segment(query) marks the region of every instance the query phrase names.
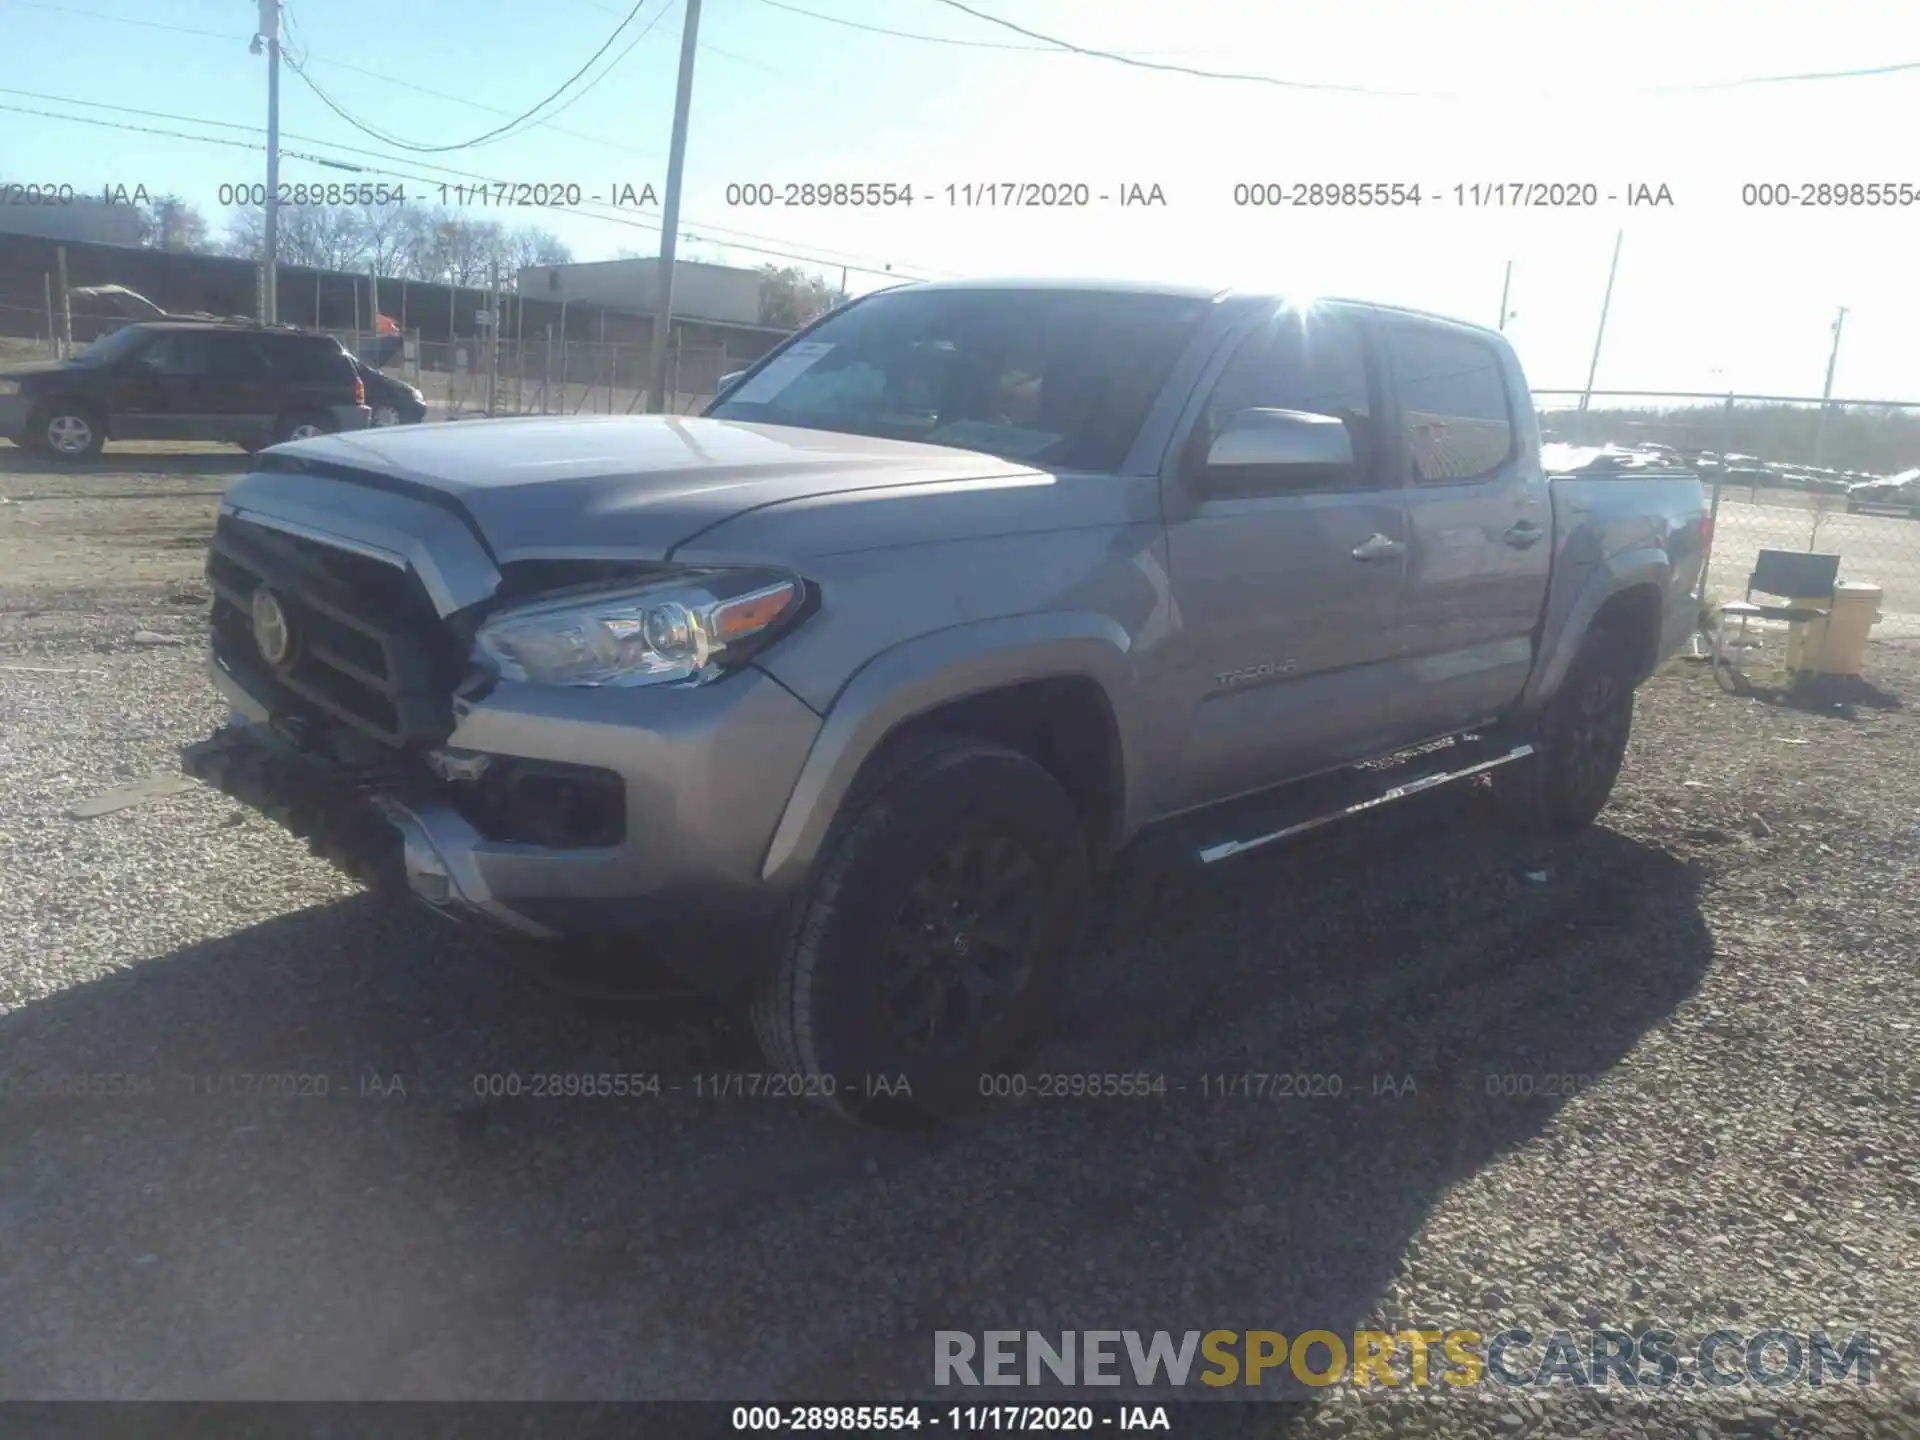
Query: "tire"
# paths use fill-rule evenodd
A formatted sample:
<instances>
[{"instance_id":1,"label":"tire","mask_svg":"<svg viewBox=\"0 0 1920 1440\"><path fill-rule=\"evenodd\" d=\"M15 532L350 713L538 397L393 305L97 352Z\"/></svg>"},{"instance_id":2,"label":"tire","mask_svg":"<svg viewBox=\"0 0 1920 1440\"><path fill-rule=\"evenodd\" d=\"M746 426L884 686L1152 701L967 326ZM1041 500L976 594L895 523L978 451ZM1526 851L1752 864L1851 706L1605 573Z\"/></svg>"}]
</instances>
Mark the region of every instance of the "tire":
<instances>
[{"instance_id":1,"label":"tire","mask_svg":"<svg viewBox=\"0 0 1920 1440\"><path fill-rule=\"evenodd\" d=\"M752 997L752 1025L771 1071L802 1078L807 1092L848 1119L893 1126L950 1117L978 1105L984 1078L1038 1031L1053 1002L1086 907L1090 879L1085 834L1073 805L1052 774L1028 756L985 742L958 738L938 740L853 803L829 844L782 948Z\"/></svg>"},{"instance_id":2,"label":"tire","mask_svg":"<svg viewBox=\"0 0 1920 1440\"><path fill-rule=\"evenodd\" d=\"M1589 634L1541 716L1532 738L1536 754L1491 773L1494 792L1508 816L1519 828L1538 834L1567 835L1590 826L1606 806L1618 776L1631 726L1637 676L1631 650L1618 633L1602 627Z\"/></svg>"},{"instance_id":3,"label":"tire","mask_svg":"<svg viewBox=\"0 0 1920 1440\"><path fill-rule=\"evenodd\" d=\"M275 429L275 444L331 433L335 427L325 415L318 412L295 412L284 417Z\"/></svg>"},{"instance_id":4,"label":"tire","mask_svg":"<svg viewBox=\"0 0 1920 1440\"><path fill-rule=\"evenodd\" d=\"M94 458L101 452L106 436L105 418L96 407L84 403L53 400L38 405L28 423L27 432L34 452L63 462L76 463Z\"/></svg>"},{"instance_id":5,"label":"tire","mask_svg":"<svg viewBox=\"0 0 1920 1440\"><path fill-rule=\"evenodd\" d=\"M398 408L390 405L381 405L373 407L369 422L370 428L384 428L396 426L403 422Z\"/></svg>"}]
</instances>

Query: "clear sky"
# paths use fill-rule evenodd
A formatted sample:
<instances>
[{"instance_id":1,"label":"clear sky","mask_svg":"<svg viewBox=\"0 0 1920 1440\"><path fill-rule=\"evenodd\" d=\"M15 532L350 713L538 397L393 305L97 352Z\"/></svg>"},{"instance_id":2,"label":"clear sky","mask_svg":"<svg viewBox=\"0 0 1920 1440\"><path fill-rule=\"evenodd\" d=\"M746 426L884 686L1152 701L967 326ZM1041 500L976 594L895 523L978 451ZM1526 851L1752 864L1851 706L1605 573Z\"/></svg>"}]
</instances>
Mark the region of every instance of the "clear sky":
<instances>
[{"instance_id":1,"label":"clear sky","mask_svg":"<svg viewBox=\"0 0 1920 1440\"><path fill-rule=\"evenodd\" d=\"M704 238L682 256L753 266L773 257L713 241L722 234L917 275L1080 274L1177 278L1384 299L1495 322L1506 264L1513 262L1510 333L1540 388L1583 384L1616 230L1625 234L1598 386L1818 394L1837 307L1847 307L1835 395L1920 400L1920 203L1886 209L1743 205L1746 183L1888 182L1920 191L1920 5L1913 0L1830 0L1815 7L1746 0L1350 0L1338 7L1273 0L967 0L973 8L1066 41L1155 61L1387 93L1308 90L1150 71L1057 51L937 0L789 0L833 23L763 0L705 0L681 225ZM518 114L567 79L626 15L632 0L289 0L289 49L342 108L388 135L426 145L462 142ZM260 145L266 62L247 53L257 14L251 0L0 0L0 104ZM587 197L664 181L683 0L649 0L588 76L607 77L546 123L470 150L413 155L356 131L283 70L283 181L407 178L409 198L440 199L437 184L481 179L578 184ZM0 108L0 166L7 178L179 192L222 226L219 184L263 178L263 151L45 118ZM1086 182L1093 195L1158 184L1165 207L1040 210L949 206L946 186L999 181ZM889 210L730 207L730 182L904 181L927 200ZM1237 182L1418 183L1427 203L1391 210L1253 209L1233 204ZM585 260L655 247L658 210L490 210L554 230ZM1553 210L1463 205L1453 187L1505 181L1594 184L1598 207ZM1682 89L1768 76L1908 64L1915 68L1856 78ZM1671 206L1628 208L1625 194L1635 185L1670 188ZM367 167L359 177L298 156L324 155ZM947 43L877 34L859 25L943 38ZM850 289L873 288L884 277L850 272Z\"/></svg>"}]
</instances>

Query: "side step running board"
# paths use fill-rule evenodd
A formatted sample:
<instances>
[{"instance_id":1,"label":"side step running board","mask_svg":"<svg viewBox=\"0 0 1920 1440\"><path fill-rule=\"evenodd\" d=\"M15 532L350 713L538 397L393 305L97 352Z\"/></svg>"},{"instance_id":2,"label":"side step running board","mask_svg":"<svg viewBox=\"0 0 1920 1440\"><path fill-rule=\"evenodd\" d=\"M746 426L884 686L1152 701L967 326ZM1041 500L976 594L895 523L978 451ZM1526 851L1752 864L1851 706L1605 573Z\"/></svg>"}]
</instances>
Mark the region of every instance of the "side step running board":
<instances>
[{"instance_id":1,"label":"side step running board","mask_svg":"<svg viewBox=\"0 0 1920 1440\"><path fill-rule=\"evenodd\" d=\"M1524 759L1534 753L1534 745L1523 743L1475 762L1421 773L1350 803L1240 839L1228 839L1199 847L1195 857L1204 865L1209 865L1434 788ZM1434 758L1458 760L1460 750L1474 753L1477 748L1462 745L1435 752ZM1269 812L1269 824L1278 818Z\"/></svg>"}]
</instances>

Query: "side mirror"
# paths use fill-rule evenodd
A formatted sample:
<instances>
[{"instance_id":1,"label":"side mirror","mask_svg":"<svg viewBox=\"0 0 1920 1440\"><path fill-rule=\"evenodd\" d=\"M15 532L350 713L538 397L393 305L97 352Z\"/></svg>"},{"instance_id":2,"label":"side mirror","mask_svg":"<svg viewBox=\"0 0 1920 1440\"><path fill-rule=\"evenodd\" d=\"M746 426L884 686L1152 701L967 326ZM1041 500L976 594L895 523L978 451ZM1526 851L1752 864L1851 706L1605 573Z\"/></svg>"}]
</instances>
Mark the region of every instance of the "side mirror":
<instances>
[{"instance_id":1,"label":"side mirror","mask_svg":"<svg viewBox=\"0 0 1920 1440\"><path fill-rule=\"evenodd\" d=\"M1295 483L1330 478L1354 468L1356 462L1351 434L1340 419L1326 415L1274 408L1249 408L1230 412L1221 420L1210 439L1197 479L1202 490L1227 489L1266 478L1274 472Z\"/></svg>"}]
</instances>

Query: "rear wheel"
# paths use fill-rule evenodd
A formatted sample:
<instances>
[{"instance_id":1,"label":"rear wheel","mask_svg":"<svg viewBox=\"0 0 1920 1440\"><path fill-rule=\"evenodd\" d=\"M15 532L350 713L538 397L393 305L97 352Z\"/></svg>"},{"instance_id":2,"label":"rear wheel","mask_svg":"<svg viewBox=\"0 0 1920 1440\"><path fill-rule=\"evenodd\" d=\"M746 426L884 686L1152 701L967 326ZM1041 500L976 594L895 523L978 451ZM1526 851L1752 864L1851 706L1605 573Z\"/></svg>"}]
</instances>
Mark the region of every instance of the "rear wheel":
<instances>
[{"instance_id":1,"label":"rear wheel","mask_svg":"<svg viewBox=\"0 0 1920 1440\"><path fill-rule=\"evenodd\" d=\"M94 407L80 403L55 400L44 403L36 409L28 424L27 435L33 449L59 460L73 462L89 459L99 454L106 438L104 417Z\"/></svg>"},{"instance_id":2,"label":"rear wheel","mask_svg":"<svg viewBox=\"0 0 1920 1440\"><path fill-rule=\"evenodd\" d=\"M787 942L753 999L754 1029L770 1065L849 1118L882 1124L948 1116L974 1106L993 1074L1042 1021L1086 904L1090 873L1084 835L1075 808L1051 773L1024 754L958 737L918 756L860 804L832 842Z\"/></svg>"},{"instance_id":3,"label":"rear wheel","mask_svg":"<svg viewBox=\"0 0 1920 1440\"><path fill-rule=\"evenodd\" d=\"M334 428L326 416L318 412L300 412L284 417L276 433L276 443L307 439L330 433Z\"/></svg>"},{"instance_id":4,"label":"rear wheel","mask_svg":"<svg viewBox=\"0 0 1920 1440\"><path fill-rule=\"evenodd\" d=\"M1620 770L1632 722L1636 673L1629 648L1616 631L1602 628L1590 633L1541 717L1533 741L1537 752L1531 758L1492 772L1493 789L1512 819L1525 829L1548 834L1569 834L1592 824L1608 802Z\"/></svg>"}]
</instances>

